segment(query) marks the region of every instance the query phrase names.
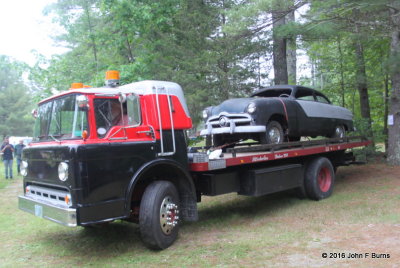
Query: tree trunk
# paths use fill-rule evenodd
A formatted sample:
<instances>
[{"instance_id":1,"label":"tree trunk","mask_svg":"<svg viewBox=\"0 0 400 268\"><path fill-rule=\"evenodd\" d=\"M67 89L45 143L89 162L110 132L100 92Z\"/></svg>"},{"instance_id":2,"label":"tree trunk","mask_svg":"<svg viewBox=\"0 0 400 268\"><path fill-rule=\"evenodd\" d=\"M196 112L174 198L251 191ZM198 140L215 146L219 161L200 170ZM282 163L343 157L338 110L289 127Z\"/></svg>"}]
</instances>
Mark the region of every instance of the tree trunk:
<instances>
[{"instance_id":1,"label":"tree trunk","mask_svg":"<svg viewBox=\"0 0 400 268\"><path fill-rule=\"evenodd\" d=\"M388 151L388 120L387 120L389 112L389 104L388 106L389 98L389 77L387 73L385 74L384 83L385 90L384 95L384 127L383 132L384 136L385 148L386 155Z\"/></svg>"},{"instance_id":2,"label":"tree trunk","mask_svg":"<svg viewBox=\"0 0 400 268\"><path fill-rule=\"evenodd\" d=\"M390 99L389 118L393 119L389 120L388 129L388 151L387 160L389 164L396 165L400 165L400 62L399 64L400 56L400 3L397 1L392 1L392 6L396 7L390 10L390 16L392 24L393 30L392 30L390 55L391 63L390 69L391 73L392 90Z\"/></svg>"},{"instance_id":3,"label":"tree trunk","mask_svg":"<svg viewBox=\"0 0 400 268\"><path fill-rule=\"evenodd\" d=\"M288 82L290 84L296 84L297 80L296 71L297 73L297 62L296 55L297 57L296 48L297 50L296 41L296 36L293 36L287 39L287 62ZM293 9L286 17L287 22L295 22L295 10Z\"/></svg>"},{"instance_id":4,"label":"tree trunk","mask_svg":"<svg viewBox=\"0 0 400 268\"><path fill-rule=\"evenodd\" d=\"M98 70L98 65L97 48L95 36L93 32L93 28L91 20L90 11L90 6L88 2L89 1L84 1L84 8L87 20L88 26L89 37L91 41L91 46L93 50L93 55L96 68L96 73Z\"/></svg>"},{"instance_id":5,"label":"tree trunk","mask_svg":"<svg viewBox=\"0 0 400 268\"><path fill-rule=\"evenodd\" d=\"M355 45L357 62L356 71L356 78L357 88L359 92L360 101L361 117L368 120L369 128L371 125L371 121L369 101L368 88L367 83L367 79L365 65L363 47L361 41L357 40Z\"/></svg>"},{"instance_id":6,"label":"tree trunk","mask_svg":"<svg viewBox=\"0 0 400 268\"><path fill-rule=\"evenodd\" d=\"M273 55L274 79L275 85L284 84L288 84L287 58L286 55L286 38L279 36L279 27L285 24L285 16L282 11L272 11L273 29Z\"/></svg>"},{"instance_id":7,"label":"tree trunk","mask_svg":"<svg viewBox=\"0 0 400 268\"><path fill-rule=\"evenodd\" d=\"M343 59L343 54L341 44L341 40L339 36L338 39L338 47L340 66L340 77L341 95L341 106L344 107L345 107L345 93L344 76Z\"/></svg>"},{"instance_id":8,"label":"tree trunk","mask_svg":"<svg viewBox=\"0 0 400 268\"><path fill-rule=\"evenodd\" d=\"M132 46L129 40L129 37L127 33L125 33L126 43L127 50L128 56L128 61L129 63L133 63L134 61L134 57L132 51Z\"/></svg>"},{"instance_id":9,"label":"tree trunk","mask_svg":"<svg viewBox=\"0 0 400 268\"><path fill-rule=\"evenodd\" d=\"M358 38L354 42L355 48L356 60L357 64L356 69L356 80L357 88L359 93L360 103L361 116L365 121L367 125L365 131L368 137L372 139L373 137L370 110L368 90L367 82L367 78L365 65L364 54L364 49L362 41ZM360 33L359 27L356 23L355 28L356 35L359 35Z\"/></svg>"}]
</instances>

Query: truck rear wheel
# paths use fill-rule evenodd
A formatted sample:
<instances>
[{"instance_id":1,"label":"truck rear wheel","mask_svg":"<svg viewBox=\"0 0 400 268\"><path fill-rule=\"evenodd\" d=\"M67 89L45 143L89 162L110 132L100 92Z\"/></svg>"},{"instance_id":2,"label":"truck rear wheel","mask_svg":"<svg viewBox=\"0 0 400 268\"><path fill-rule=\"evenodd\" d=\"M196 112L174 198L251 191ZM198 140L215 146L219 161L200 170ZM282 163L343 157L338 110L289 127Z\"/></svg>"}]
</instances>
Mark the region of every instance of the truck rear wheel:
<instances>
[{"instance_id":1,"label":"truck rear wheel","mask_svg":"<svg viewBox=\"0 0 400 268\"><path fill-rule=\"evenodd\" d=\"M323 157L319 157L310 161L306 167L305 178L304 184L306 193L309 198L315 200L319 200L324 199L328 197L332 194L335 180L335 176L334 169L331 162L328 158Z\"/></svg>"},{"instance_id":2,"label":"truck rear wheel","mask_svg":"<svg viewBox=\"0 0 400 268\"><path fill-rule=\"evenodd\" d=\"M140 232L143 241L149 248L158 250L168 248L176 239L178 234L179 224L179 196L176 188L170 181L155 181L148 186L144 192L140 206L139 219Z\"/></svg>"}]
</instances>

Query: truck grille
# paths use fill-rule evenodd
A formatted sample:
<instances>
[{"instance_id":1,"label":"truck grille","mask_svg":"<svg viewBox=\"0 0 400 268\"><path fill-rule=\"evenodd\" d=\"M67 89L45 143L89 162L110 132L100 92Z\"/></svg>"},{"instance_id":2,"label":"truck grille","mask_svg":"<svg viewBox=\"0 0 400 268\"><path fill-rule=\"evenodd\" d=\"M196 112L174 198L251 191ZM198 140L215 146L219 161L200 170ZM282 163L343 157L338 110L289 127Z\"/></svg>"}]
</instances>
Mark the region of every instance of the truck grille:
<instances>
[{"instance_id":1,"label":"truck grille","mask_svg":"<svg viewBox=\"0 0 400 268\"><path fill-rule=\"evenodd\" d=\"M30 185L26 187L25 192L25 196L31 198L35 200L44 202L49 204L54 205L61 207L70 207L72 204L71 196L68 191L58 190L43 187L32 185Z\"/></svg>"}]
</instances>

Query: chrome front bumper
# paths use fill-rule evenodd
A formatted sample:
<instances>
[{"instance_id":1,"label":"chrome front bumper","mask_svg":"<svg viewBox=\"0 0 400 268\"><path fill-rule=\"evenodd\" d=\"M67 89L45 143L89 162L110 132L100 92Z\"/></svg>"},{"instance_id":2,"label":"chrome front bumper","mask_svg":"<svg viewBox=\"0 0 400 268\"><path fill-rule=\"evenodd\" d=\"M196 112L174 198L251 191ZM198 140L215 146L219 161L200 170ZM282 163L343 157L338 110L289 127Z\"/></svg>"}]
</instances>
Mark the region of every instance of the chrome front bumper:
<instances>
[{"instance_id":1,"label":"chrome front bumper","mask_svg":"<svg viewBox=\"0 0 400 268\"><path fill-rule=\"evenodd\" d=\"M49 220L69 227L73 227L77 226L77 216L76 209L70 208L66 208L57 206L42 202L43 201L34 200L28 197L24 196L19 196L19 209L32 214L36 216L44 218Z\"/></svg>"},{"instance_id":2,"label":"chrome front bumper","mask_svg":"<svg viewBox=\"0 0 400 268\"><path fill-rule=\"evenodd\" d=\"M239 126L231 125L230 127L226 127L212 128L212 127L205 129L203 129L200 133L201 136L208 135L221 134L225 134L246 133L259 133L266 132L266 127L264 126Z\"/></svg>"}]
</instances>

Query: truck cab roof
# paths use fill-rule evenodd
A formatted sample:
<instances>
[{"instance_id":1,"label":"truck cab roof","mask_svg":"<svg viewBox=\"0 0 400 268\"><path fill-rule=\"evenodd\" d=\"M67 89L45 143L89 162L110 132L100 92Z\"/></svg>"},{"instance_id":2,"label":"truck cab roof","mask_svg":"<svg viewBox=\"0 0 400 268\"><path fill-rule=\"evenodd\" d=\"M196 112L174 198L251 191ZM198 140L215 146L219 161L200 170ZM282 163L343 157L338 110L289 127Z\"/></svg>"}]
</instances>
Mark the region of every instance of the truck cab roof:
<instances>
[{"instance_id":1,"label":"truck cab roof","mask_svg":"<svg viewBox=\"0 0 400 268\"><path fill-rule=\"evenodd\" d=\"M178 97L179 100L187 116L190 116L189 110L186 103L184 96L183 91L180 85L176 83L167 81L149 80L145 80L143 81L135 82L120 86L116 87L104 87L84 88L74 89L62 92L45 99L38 103L40 104L44 103L55 98L69 94L78 93L83 94L106 95L129 94L145 95L158 94L165 94L174 96Z\"/></svg>"}]
</instances>

